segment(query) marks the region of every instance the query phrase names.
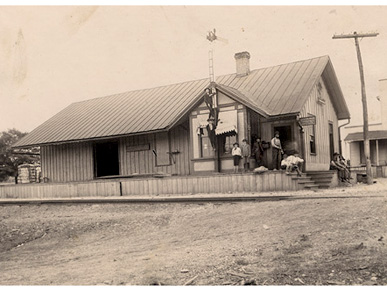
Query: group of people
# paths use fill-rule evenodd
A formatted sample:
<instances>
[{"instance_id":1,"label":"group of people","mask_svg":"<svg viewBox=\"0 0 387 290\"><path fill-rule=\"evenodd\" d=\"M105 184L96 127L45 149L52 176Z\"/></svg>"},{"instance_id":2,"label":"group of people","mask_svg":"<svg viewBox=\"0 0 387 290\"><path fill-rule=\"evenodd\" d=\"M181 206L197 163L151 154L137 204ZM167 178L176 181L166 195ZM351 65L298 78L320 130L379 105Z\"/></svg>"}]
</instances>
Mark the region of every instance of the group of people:
<instances>
[{"instance_id":1,"label":"group of people","mask_svg":"<svg viewBox=\"0 0 387 290\"><path fill-rule=\"evenodd\" d=\"M338 172L339 177L340 181L350 183L351 176L350 175L350 169L346 161L343 156L336 152L333 155L333 160L331 161L330 168L332 170L337 170Z\"/></svg>"},{"instance_id":2,"label":"group of people","mask_svg":"<svg viewBox=\"0 0 387 290\"><path fill-rule=\"evenodd\" d=\"M294 171L297 172L298 176L301 176L304 160L300 158L297 151L294 151L293 154L285 154L281 144L279 133L280 132L276 131L270 143L272 150L272 158L273 170L285 170L287 175ZM265 149L267 149L259 137L257 137L253 144L253 148L251 148L246 139L243 138L241 148L238 143L234 143L233 146L232 152L234 168L234 173L238 173L240 161L242 158L244 171L249 170L250 162L250 158L255 159L256 168L263 165L263 158ZM343 156L336 152L333 155L333 159L330 164L330 169L338 171L340 181L350 183L350 168Z\"/></svg>"},{"instance_id":3,"label":"group of people","mask_svg":"<svg viewBox=\"0 0 387 290\"><path fill-rule=\"evenodd\" d=\"M291 172L296 171L298 176L301 176L301 172L304 161L302 158L300 158L297 151L294 151L294 153L288 155L284 153L279 136L279 132L276 131L271 141L272 153L272 158L273 162L274 170L278 170L281 169L286 170L286 174L290 174Z\"/></svg>"},{"instance_id":4,"label":"group of people","mask_svg":"<svg viewBox=\"0 0 387 290\"><path fill-rule=\"evenodd\" d=\"M233 146L232 152L234 169L234 173L238 173L239 169L240 160L243 159L243 165L244 171L249 170L250 162L250 158L255 159L256 167L261 167L263 164L263 160L264 152L267 147L261 140L258 136L253 143L252 149L245 138L244 140L243 138L241 148L238 143L234 143ZM304 161L304 160L300 158L295 151L293 155L289 155L284 154L279 137L279 132L275 131L274 137L271 141L272 152L273 170L280 170L282 169L286 171L286 174L290 174L291 172L296 171L298 175L301 175L301 167Z\"/></svg>"},{"instance_id":5,"label":"group of people","mask_svg":"<svg viewBox=\"0 0 387 290\"><path fill-rule=\"evenodd\" d=\"M251 155L251 148L246 139L243 139L241 148L237 142L233 144L232 152L234 169L234 173L237 173L239 170L239 164L241 159L245 160L244 161L244 170L247 170L249 167L249 159Z\"/></svg>"}]
</instances>

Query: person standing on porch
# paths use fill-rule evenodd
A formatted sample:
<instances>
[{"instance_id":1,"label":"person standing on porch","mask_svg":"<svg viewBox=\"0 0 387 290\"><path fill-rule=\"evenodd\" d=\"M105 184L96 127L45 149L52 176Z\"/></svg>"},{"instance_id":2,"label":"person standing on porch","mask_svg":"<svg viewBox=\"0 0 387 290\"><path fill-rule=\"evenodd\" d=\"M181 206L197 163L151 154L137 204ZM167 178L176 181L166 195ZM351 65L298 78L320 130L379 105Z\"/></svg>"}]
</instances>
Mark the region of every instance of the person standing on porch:
<instances>
[{"instance_id":1,"label":"person standing on porch","mask_svg":"<svg viewBox=\"0 0 387 290\"><path fill-rule=\"evenodd\" d=\"M233 146L232 152L234 168L234 173L238 173L240 160L242 157L242 153L238 143L234 143Z\"/></svg>"},{"instance_id":2,"label":"person standing on porch","mask_svg":"<svg viewBox=\"0 0 387 290\"><path fill-rule=\"evenodd\" d=\"M241 150L242 154L242 158L244 159L244 171L247 171L249 168L249 161L251 154L251 148L249 144L248 144L246 139L243 139L242 142Z\"/></svg>"},{"instance_id":3,"label":"person standing on porch","mask_svg":"<svg viewBox=\"0 0 387 290\"><path fill-rule=\"evenodd\" d=\"M277 130L274 135L274 138L272 138L271 143L272 150L272 154L273 170L280 170L281 162L281 158L283 153L284 153L282 149L281 142L279 138L279 133Z\"/></svg>"},{"instance_id":4,"label":"person standing on porch","mask_svg":"<svg viewBox=\"0 0 387 290\"><path fill-rule=\"evenodd\" d=\"M256 163L256 167L259 167L263 165L263 158L264 150L261 139L260 137L257 137L257 140L254 142L252 151L252 155L254 156Z\"/></svg>"}]
</instances>

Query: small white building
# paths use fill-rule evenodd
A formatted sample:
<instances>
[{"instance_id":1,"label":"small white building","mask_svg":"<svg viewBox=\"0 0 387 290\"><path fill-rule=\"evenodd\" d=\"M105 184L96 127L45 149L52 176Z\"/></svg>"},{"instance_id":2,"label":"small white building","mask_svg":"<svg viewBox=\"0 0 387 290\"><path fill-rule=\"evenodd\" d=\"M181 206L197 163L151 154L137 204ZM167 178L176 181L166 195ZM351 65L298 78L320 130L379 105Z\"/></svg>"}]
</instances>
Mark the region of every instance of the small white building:
<instances>
[{"instance_id":1,"label":"small white building","mask_svg":"<svg viewBox=\"0 0 387 290\"><path fill-rule=\"evenodd\" d=\"M379 97L381 112L381 122L369 124L370 154L371 163L374 177L387 177L387 79L379 80ZM358 170L364 170L365 165L366 163L364 154L364 150L363 125L354 126L350 125L345 127L345 133L348 134L345 138L345 146L349 146L349 150L351 167Z\"/></svg>"}]
</instances>

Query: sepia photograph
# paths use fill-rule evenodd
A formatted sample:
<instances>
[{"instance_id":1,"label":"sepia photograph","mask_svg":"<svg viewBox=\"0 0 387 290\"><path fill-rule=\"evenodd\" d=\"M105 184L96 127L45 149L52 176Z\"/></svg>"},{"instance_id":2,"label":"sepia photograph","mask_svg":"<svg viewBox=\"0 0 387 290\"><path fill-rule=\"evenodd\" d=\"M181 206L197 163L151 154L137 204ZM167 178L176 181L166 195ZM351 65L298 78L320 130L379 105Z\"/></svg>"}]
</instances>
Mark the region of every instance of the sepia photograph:
<instances>
[{"instance_id":1,"label":"sepia photograph","mask_svg":"<svg viewBox=\"0 0 387 290\"><path fill-rule=\"evenodd\" d=\"M387 286L387 54L387 6L371 3L364 5L305 4L245 3L168 3L83 3L0 4L0 286L281 286Z\"/></svg>"}]
</instances>

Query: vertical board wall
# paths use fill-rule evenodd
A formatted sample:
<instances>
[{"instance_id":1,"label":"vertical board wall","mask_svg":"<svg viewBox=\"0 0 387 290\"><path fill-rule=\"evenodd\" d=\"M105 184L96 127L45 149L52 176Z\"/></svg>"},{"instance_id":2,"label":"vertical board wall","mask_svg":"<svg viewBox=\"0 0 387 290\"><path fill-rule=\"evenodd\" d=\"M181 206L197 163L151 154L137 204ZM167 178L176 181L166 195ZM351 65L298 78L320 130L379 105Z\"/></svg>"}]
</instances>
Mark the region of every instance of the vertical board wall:
<instances>
[{"instance_id":1,"label":"vertical board wall","mask_svg":"<svg viewBox=\"0 0 387 290\"><path fill-rule=\"evenodd\" d=\"M313 130L312 126L304 126L304 133L306 169L310 171L317 170L328 170L330 162L329 131L329 122L333 123L334 143L334 151L339 152L338 123L337 116L329 95L325 84L322 77L319 82L322 84L322 96L325 101L325 105L318 101L319 94L318 93L317 84L313 89L309 98L300 113L300 117L307 117L311 114L316 116L315 134L316 150L316 154L312 154L310 151L310 136Z\"/></svg>"},{"instance_id":2,"label":"vertical board wall","mask_svg":"<svg viewBox=\"0 0 387 290\"><path fill-rule=\"evenodd\" d=\"M142 174L148 174L160 172L179 175L189 175L190 154L188 122L173 128L168 132L171 152L179 152L172 155L170 165L156 166L156 158L153 152L156 148L155 143L155 134L149 134L127 137L119 139L119 157L120 175L130 175L135 173ZM87 181L94 179L94 173L93 142L84 142L80 143L42 146L41 151L42 178L46 177L51 182ZM149 144L150 149L146 150L132 151L127 151L127 146L139 146L137 145Z\"/></svg>"},{"instance_id":3,"label":"vertical board wall","mask_svg":"<svg viewBox=\"0 0 387 290\"><path fill-rule=\"evenodd\" d=\"M190 152L189 141L188 122L173 128L169 131L169 149L165 148L162 148L163 152L157 152L155 134L150 134L133 136L122 138L120 141L120 175L143 174L148 174L160 172L170 174L187 175L191 172L189 171L190 157L189 150ZM156 166L156 154L166 154L167 150L171 152L175 152L175 154L171 154L170 163L169 165ZM128 151L128 148L149 143L150 150Z\"/></svg>"},{"instance_id":4,"label":"vertical board wall","mask_svg":"<svg viewBox=\"0 0 387 290\"><path fill-rule=\"evenodd\" d=\"M87 180L92 180L94 175L93 158L93 147L91 143L85 142L80 143L76 143L56 145L41 146L41 156L42 178L48 178L48 182L86 181Z\"/></svg>"}]
</instances>

